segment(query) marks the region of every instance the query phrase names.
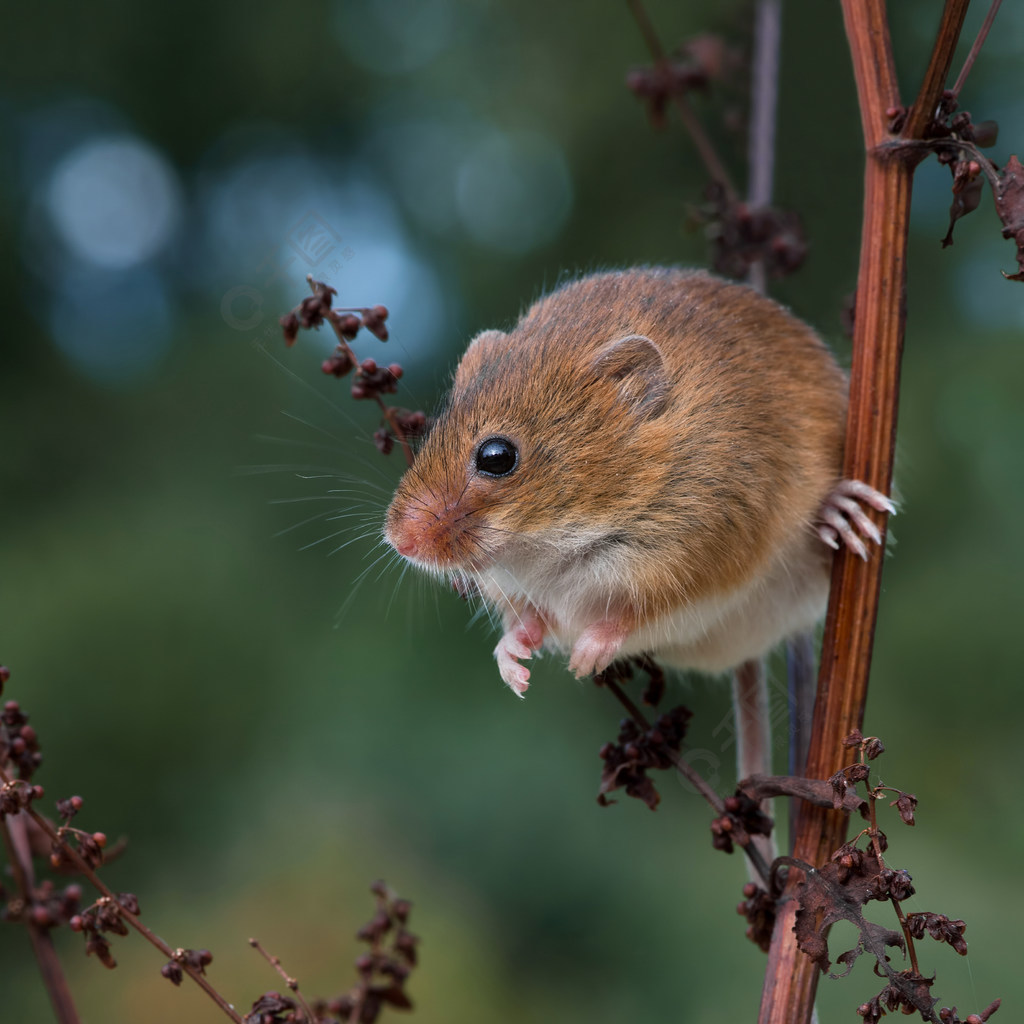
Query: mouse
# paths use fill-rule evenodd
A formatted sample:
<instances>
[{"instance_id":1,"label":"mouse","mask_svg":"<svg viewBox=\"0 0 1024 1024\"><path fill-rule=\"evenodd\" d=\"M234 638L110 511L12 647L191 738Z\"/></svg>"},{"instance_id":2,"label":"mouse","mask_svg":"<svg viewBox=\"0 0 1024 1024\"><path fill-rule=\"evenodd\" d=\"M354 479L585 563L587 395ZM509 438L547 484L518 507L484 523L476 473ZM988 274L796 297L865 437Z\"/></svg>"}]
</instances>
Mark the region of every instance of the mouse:
<instances>
[{"instance_id":1,"label":"mouse","mask_svg":"<svg viewBox=\"0 0 1024 1024\"><path fill-rule=\"evenodd\" d=\"M562 653L576 678L600 672L618 658L646 654L665 666L718 674L763 656L784 639L813 627L826 610L833 553L843 544L865 560L883 536L867 510L893 514L896 507L885 494L841 474L847 399L847 377L819 335L786 308L750 287L698 270L644 267L578 276L537 300L509 330L486 330L473 339L455 370L452 388L387 509L383 538L405 561L481 598L503 629L494 653L501 678L519 697L529 688L529 660L544 649Z\"/></svg>"}]
</instances>

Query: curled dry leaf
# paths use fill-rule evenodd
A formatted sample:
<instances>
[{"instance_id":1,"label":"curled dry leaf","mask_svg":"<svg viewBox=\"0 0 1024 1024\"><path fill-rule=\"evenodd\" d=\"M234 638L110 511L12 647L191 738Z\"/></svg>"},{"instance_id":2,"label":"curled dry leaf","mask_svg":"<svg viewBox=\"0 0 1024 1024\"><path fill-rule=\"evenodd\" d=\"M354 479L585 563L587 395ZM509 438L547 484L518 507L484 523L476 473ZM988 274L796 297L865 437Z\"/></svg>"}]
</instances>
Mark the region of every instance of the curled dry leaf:
<instances>
[{"instance_id":1,"label":"curled dry leaf","mask_svg":"<svg viewBox=\"0 0 1024 1024\"><path fill-rule=\"evenodd\" d=\"M1000 172L1000 185L995 194L996 211L1003 226L1003 237L1014 240L1017 247L1018 272L1012 275L1004 274L1009 280L1024 281L1024 169L1016 155L1010 157L1006 165Z\"/></svg>"}]
</instances>

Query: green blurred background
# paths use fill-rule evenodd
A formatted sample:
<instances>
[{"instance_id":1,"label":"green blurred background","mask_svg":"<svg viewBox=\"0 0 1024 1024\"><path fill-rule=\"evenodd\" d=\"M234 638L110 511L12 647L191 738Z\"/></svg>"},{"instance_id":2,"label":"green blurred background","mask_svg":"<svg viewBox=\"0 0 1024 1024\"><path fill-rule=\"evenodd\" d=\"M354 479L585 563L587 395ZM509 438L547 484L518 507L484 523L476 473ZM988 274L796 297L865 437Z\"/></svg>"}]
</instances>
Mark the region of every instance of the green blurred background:
<instances>
[{"instance_id":1,"label":"green blurred background","mask_svg":"<svg viewBox=\"0 0 1024 1024\"><path fill-rule=\"evenodd\" d=\"M113 887L138 892L146 921L173 945L212 948L214 982L242 1008L279 981L245 944L258 935L312 993L334 994L352 983L353 931L372 913L367 884L379 875L412 900L423 963L410 984L420 1022L754 1020L764 962L733 910L745 877L741 861L711 851L706 807L669 777L656 815L634 801L597 808L598 750L620 718L610 699L548 658L522 704L501 686L490 656L493 638L457 598L382 561L376 532L401 463L372 449L373 411L317 371L330 339L308 335L286 352L275 319L304 294L309 269L335 283L345 304L387 304L393 336L382 354L406 365L402 405L431 408L465 340L480 328L503 325L566 269L707 260L703 237L685 226L704 179L682 131L653 132L622 78L646 53L623 4L437 0L73 5L60 0L9 15L0 95L3 342L0 366L0 659L14 670L6 695L22 702L43 737L47 793L85 795L82 826L130 837L128 852L105 872ZM968 920L969 959L927 943L922 959L942 1000L973 1011L1000 994L1014 1020L1024 993L1016 936L1024 826L1012 816L1021 768L1022 576L1024 291L998 274L1015 268L987 198L943 252L949 174L926 164L916 185L898 478L903 504L886 570L867 728L886 739L883 778L920 796L917 829L891 825L892 864L911 870L920 893L912 905ZM812 250L805 269L774 292L846 353L839 312L856 279L861 168L859 123L838 5L798 0L786 4L777 196L803 214ZM115 973L82 956L80 936L58 935L85 1020L108 1022L219 1021L212 1003L159 977L160 957L135 938L115 941ZM1000 120L999 162L1024 141L1024 108L1018 87L1024 14L1008 4L963 97L973 114ZM677 686L696 714L691 747L723 789L732 781L727 686L699 680ZM0 927L0 980L5 1020L51 1019L24 934ZM652 2L649 9L668 44L709 28L746 42L749 5ZM892 4L898 60L908 98L924 66L938 0ZM862 961L851 979L821 984L822 1020L846 1020L880 985ZM739 81L723 104L697 102L741 178L743 139L726 128L745 89Z\"/></svg>"}]
</instances>

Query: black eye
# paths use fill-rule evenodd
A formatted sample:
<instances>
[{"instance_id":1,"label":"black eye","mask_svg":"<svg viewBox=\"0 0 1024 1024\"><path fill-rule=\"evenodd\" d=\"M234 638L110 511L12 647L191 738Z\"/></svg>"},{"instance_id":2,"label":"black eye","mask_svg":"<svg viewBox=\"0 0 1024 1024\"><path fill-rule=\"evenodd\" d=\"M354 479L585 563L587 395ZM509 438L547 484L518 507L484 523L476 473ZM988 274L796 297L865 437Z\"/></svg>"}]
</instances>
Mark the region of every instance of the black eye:
<instances>
[{"instance_id":1,"label":"black eye","mask_svg":"<svg viewBox=\"0 0 1024 1024\"><path fill-rule=\"evenodd\" d=\"M499 477L508 475L515 469L518 463L518 452L515 446L505 438L499 437L493 437L482 442L477 450L476 457L476 469L485 475Z\"/></svg>"}]
</instances>

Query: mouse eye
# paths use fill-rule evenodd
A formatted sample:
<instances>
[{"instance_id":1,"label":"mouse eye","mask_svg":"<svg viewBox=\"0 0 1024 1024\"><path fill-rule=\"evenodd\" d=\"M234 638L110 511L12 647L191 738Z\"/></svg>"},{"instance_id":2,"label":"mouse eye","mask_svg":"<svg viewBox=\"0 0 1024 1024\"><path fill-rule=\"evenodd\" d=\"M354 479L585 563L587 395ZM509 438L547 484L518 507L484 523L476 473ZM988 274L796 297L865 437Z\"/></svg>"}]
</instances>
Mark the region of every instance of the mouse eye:
<instances>
[{"instance_id":1,"label":"mouse eye","mask_svg":"<svg viewBox=\"0 0 1024 1024\"><path fill-rule=\"evenodd\" d=\"M476 467L478 471L488 476L501 477L510 474L516 467L518 463L518 449L508 440L501 437L491 437L481 443L477 450L476 457Z\"/></svg>"}]
</instances>

